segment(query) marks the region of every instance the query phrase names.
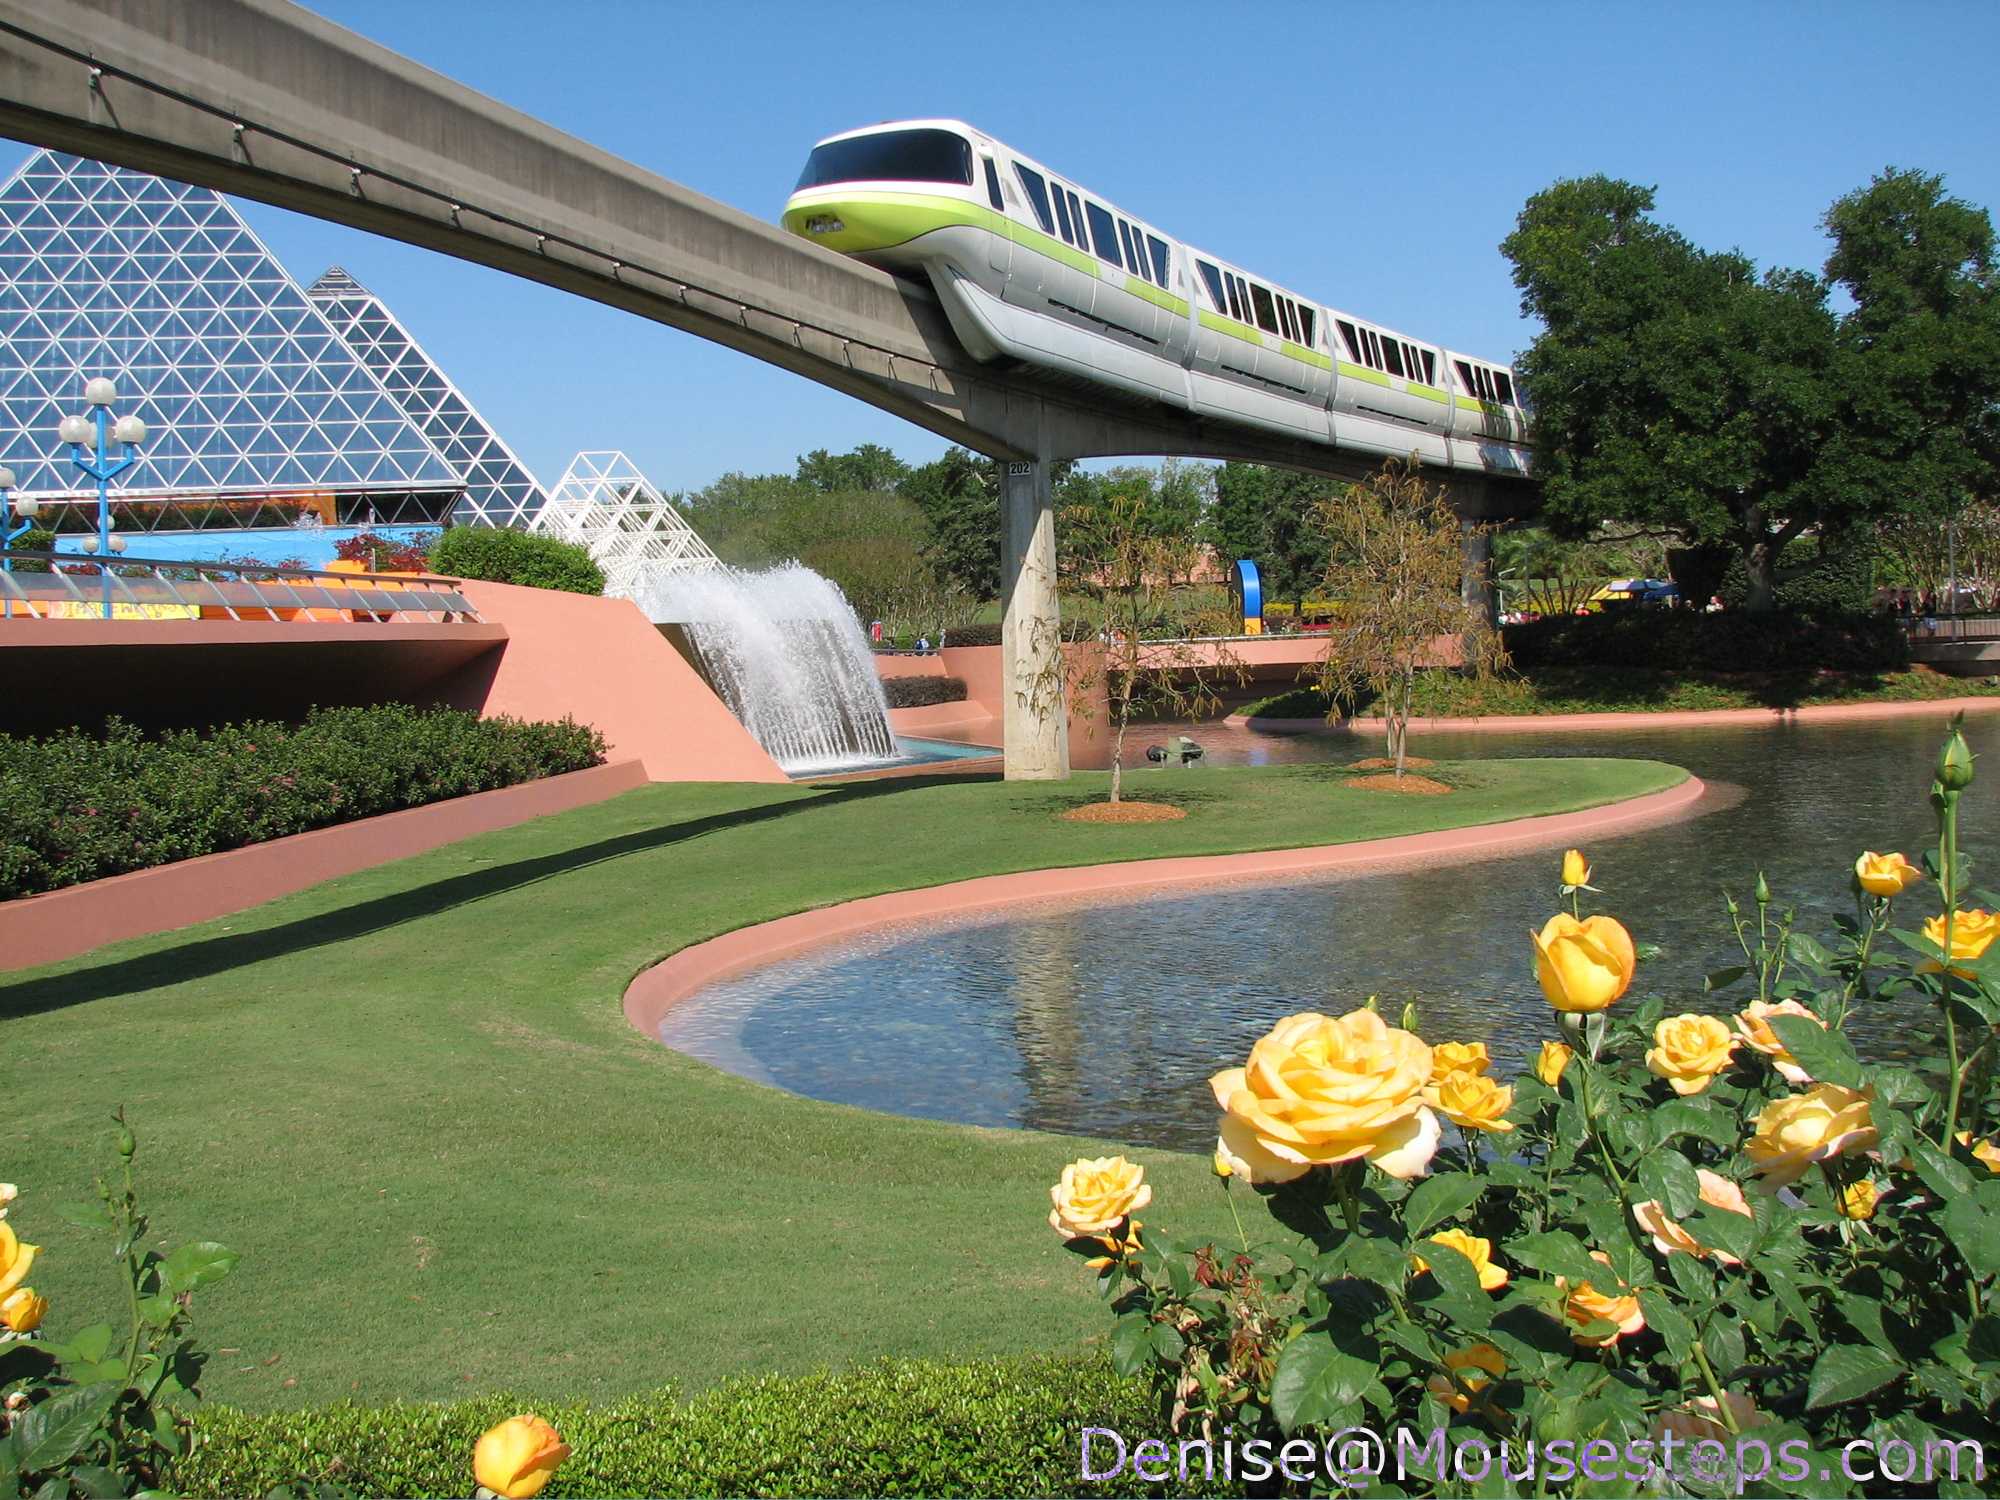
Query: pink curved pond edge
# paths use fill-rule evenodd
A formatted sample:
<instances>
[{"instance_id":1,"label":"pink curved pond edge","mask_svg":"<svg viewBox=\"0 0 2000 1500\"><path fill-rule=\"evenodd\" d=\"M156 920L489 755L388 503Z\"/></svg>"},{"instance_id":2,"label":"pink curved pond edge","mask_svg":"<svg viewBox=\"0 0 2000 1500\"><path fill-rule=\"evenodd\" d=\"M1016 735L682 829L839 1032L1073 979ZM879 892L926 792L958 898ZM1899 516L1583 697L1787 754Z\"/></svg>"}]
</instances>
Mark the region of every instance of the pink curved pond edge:
<instances>
[{"instance_id":1,"label":"pink curved pond edge","mask_svg":"<svg viewBox=\"0 0 2000 1500\"><path fill-rule=\"evenodd\" d=\"M2000 710L2000 695L1917 701L1889 701L1774 708L1650 711L1536 715L1498 715L1475 718L1453 717L1411 719L1410 728L1420 732L1548 732L1747 726L1912 718ZM1232 713L1225 721L1229 725L1276 733L1311 733L1335 728L1374 733L1384 732L1387 722L1378 718L1348 719L1332 727L1323 718L1266 718Z\"/></svg>"},{"instance_id":2,"label":"pink curved pond edge","mask_svg":"<svg viewBox=\"0 0 2000 1500\"><path fill-rule=\"evenodd\" d=\"M1364 873L1417 860L1481 859L1664 824L1692 815L1708 788L1691 774L1684 781L1658 792L1581 810L1373 840L1226 855L1176 857L1008 873L856 899L746 927L691 946L642 971L625 990L623 1008L631 1025L651 1038L668 1011L704 987L743 972L888 925L959 915L1016 904L1342 871Z\"/></svg>"}]
</instances>

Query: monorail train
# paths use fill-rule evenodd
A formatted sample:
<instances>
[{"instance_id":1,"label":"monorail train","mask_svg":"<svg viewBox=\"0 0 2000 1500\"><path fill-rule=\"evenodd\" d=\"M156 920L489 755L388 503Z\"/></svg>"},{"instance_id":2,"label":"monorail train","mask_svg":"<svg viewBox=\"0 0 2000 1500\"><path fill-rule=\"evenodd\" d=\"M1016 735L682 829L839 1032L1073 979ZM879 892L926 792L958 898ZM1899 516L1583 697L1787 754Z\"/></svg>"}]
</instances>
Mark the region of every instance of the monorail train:
<instances>
[{"instance_id":1,"label":"monorail train","mask_svg":"<svg viewBox=\"0 0 2000 1500\"><path fill-rule=\"evenodd\" d=\"M1308 299L1167 234L961 121L890 122L832 136L815 146L783 214L784 227L805 239L902 274L927 276L966 350L982 361L1011 359L1216 418L1253 424L1289 436L1387 456L1416 456L1424 464L1518 478L1528 473L1527 421L1509 367L1427 343Z\"/></svg>"}]
</instances>

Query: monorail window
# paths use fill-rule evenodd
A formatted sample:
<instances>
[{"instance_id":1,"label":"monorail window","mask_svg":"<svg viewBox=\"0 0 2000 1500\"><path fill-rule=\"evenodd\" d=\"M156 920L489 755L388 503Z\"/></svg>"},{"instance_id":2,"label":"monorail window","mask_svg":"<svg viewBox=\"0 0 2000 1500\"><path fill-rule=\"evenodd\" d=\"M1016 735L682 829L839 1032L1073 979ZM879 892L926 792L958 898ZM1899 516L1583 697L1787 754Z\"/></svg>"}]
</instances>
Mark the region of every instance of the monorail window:
<instances>
[{"instance_id":1,"label":"monorail window","mask_svg":"<svg viewBox=\"0 0 2000 1500\"><path fill-rule=\"evenodd\" d=\"M1149 250L1157 284L1164 288L1169 285L1170 254L1167 244L1156 236L1146 235L1146 243Z\"/></svg>"},{"instance_id":2,"label":"monorail window","mask_svg":"<svg viewBox=\"0 0 2000 1500\"><path fill-rule=\"evenodd\" d=\"M1260 285L1252 283L1250 289L1258 326L1268 333L1280 335L1281 331L1271 293Z\"/></svg>"},{"instance_id":3,"label":"monorail window","mask_svg":"<svg viewBox=\"0 0 2000 1500\"><path fill-rule=\"evenodd\" d=\"M1069 205L1070 216L1074 227L1074 239L1078 248L1087 249L1088 245L1085 236L1085 221L1083 207L1076 194L1065 189L1064 192Z\"/></svg>"},{"instance_id":4,"label":"monorail window","mask_svg":"<svg viewBox=\"0 0 2000 1500\"><path fill-rule=\"evenodd\" d=\"M1310 347L1315 345L1315 314L1311 308L1303 304L1299 304L1297 310L1303 336L1301 342Z\"/></svg>"},{"instance_id":5,"label":"monorail window","mask_svg":"<svg viewBox=\"0 0 2000 1500\"><path fill-rule=\"evenodd\" d=\"M1477 385L1474 379L1470 365L1465 360L1457 360L1453 362L1460 381L1468 395L1477 396L1478 392Z\"/></svg>"},{"instance_id":6,"label":"monorail window","mask_svg":"<svg viewBox=\"0 0 2000 1500\"><path fill-rule=\"evenodd\" d=\"M1296 344L1298 338L1298 331L1291 310L1289 299L1279 298L1277 305L1284 337Z\"/></svg>"},{"instance_id":7,"label":"monorail window","mask_svg":"<svg viewBox=\"0 0 2000 1500\"><path fill-rule=\"evenodd\" d=\"M1385 368L1381 341L1378 334L1371 330L1364 330L1364 340L1368 353L1367 363L1378 370Z\"/></svg>"},{"instance_id":8,"label":"monorail window","mask_svg":"<svg viewBox=\"0 0 2000 1500\"><path fill-rule=\"evenodd\" d=\"M1496 370L1493 374L1499 400L1505 404L1512 405L1516 404L1512 383L1507 373Z\"/></svg>"},{"instance_id":9,"label":"monorail window","mask_svg":"<svg viewBox=\"0 0 2000 1500\"><path fill-rule=\"evenodd\" d=\"M1005 204L998 175L993 161L989 158L982 158L985 180L990 203L995 210L1004 212Z\"/></svg>"},{"instance_id":10,"label":"monorail window","mask_svg":"<svg viewBox=\"0 0 2000 1500\"><path fill-rule=\"evenodd\" d=\"M1436 357L1432 350L1425 349L1420 352L1423 365L1425 383L1433 386L1437 385L1436 366Z\"/></svg>"},{"instance_id":11,"label":"monorail window","mask_svg":"<svg viewBox=\"0 0 2000 1500\"><path fill-rule=\"evenodd\" d=\"M1054 205L1060 228L1061 237L1067 243L1074 243L1076 236L1072 229L1070 215L1066 200L1066 194L1058 184L1054 194Z\"/></svg>"},{"instance_id":12,"label":"monorail window","mask_svg":"<svg viewBox=\"0 0 2000 1500\"><path fill-rule=\"evenodd\" d=\"M1143 279L1145 273L1135 254L1130 227L1125 221L1119 220L1118 225L1121 247L1123 251L1125 265Z\"/></svg>"},{"instance_id":13,"label":"monorail window","mask_svg":"<svg viewBox=\"0 0 2000 1500\"><path fill-rule=\"evenodd\" d=\"M1238 280L1232 275L1225 273L1225 281L1228 291L1229 310L1233 318L1239 322L1247 323L1249 319L1241 299Z\"/></svg>"},{"instance_id":14,"label":"monorail window","mask_svg":"<svg viewBox=\"0 0 2000 1500\"><path fill-rule=\"evenodd\" d=\"M1226 310L1227 304L1220 273L1217 267L1206 261L1197 260L1197 266L1202 279L1218 312Z\"/></svg>"},{"instance_id":15,"label":"monorail window","mask_svg":"<svg viewBox=\"0 0 2000 1500\"><path fill-rule=\"evenodd\" d=\"M1052 217L1045 181L1040 174L1022 164L1017 162L1014 169L1026 193L1031 207L1046 234L1055 234L1055 225Z\"/></svg>"},{"instance_id":16,"label":"monorail window","mask_svg":"<svg viewBox=\"0 0 2000 1500\"><path fill-rule=\"evenodd\" d=\"M797 184L797 190L856 181L915 181L971 185L974 179L971 143L956 133L934 129L916 129L881 133L828 142L813 149Z\"/></svg>"},{"instance_id":17,"label":"monorail window","mask_svg":"<svg viewBox=\"0 0 2000 1500\"><path fill-rule=\"evenodd\" d=\"M1365 363L1358 332L1355 326L1346 320L1336 319L1337 326L1352 359L1358 363Z\"/></svg>"},{"instance_id":18,"label":"monorail window","mask_svg":"<svg viewBox=\"0 0 2000 1500\"><path fill-rule=\"evenodd\" d=\"M1401 352L1401 346L1393 339L1382 340L1382 349L1388 373L1400 377L1406 374Z\"/></svg>"},{"instance_id":19,"label":"monorail window","mask_svg":"<svg viewBox=\"0 0 2000 1500\"><path fill-rule=\"evenodd\" d=\"M1114 265L1122 265L1118 247L1115 221L1110 213L1094 202L1086 201L1086 213L1095 250L1100 258Z\"/></svg>"}]
</instances>

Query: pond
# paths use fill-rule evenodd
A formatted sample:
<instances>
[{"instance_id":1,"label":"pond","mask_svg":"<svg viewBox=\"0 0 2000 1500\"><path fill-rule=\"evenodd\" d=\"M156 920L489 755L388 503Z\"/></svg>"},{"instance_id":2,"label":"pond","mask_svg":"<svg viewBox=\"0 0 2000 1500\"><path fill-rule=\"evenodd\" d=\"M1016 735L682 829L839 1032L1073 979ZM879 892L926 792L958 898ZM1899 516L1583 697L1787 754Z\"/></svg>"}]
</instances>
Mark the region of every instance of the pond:
<instances>
[{"instance_id":1,"label":"pond","mask_svg":"<svg viewBox=\"0 0 2000 1500\"><path fill-rule=\"evenodd\" d=\"M1026 1126L1187 1150L1212 1145L1215 1110L1206 1077L1237 1062L1278 1017L1306 1008L1341 1013L1377 994L1390 1017L1414 1000L1428 1038L1486 1041L1507 1073L1555 1031L1532 974L1529 932L1557 908L1559 850L1483 861L1067 907L1019 908L953 924L885 932L756 971L701 992L662 1021L661 1040L716 1065L803 1095L905 1114L990 1126ZM1737 991L1703 1001L1702 975L1738 958L1720 901L1725 885L1745 903L1761 865L1780 904L1796 903L1805 930L1827 934L1832 913L1853 909L1847 878L1857 851L1900 849L1915 860L1933 833L1926 795L1944 717L1871 723L1548 735L1413 736L1413 752L1444 758L1578 754L1650 757L1689 767L1715 790L1699 818L1590 844L1598 902L1661 952L1642 966L1631 995L1662 994L1695 1009L1736 1009ZM1214 760L1345 760L1379 752L1379 739L1331 735L1284 740L1196 729ZM1975 858L2000 844L2000 756L1964 800L1962 843ZM1860 1045L1881 1056L1926 1042L1911 1013L1887 1005L1850 1023ZM1976 752L2000 749L2000 718L1971 718L1966 734ZM1202 775L1199 769L1141 771L1136 779Z\"/></svg>"}]
</instances>

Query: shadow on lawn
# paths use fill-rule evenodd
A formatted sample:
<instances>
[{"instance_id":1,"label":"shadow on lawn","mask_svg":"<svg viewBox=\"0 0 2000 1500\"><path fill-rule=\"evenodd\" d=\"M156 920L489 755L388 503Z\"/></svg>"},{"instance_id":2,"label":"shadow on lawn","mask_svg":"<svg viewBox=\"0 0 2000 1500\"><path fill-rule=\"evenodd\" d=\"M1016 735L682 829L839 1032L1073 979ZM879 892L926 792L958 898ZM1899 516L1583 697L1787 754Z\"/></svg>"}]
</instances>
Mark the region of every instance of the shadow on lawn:
<instances>
[{"instance_id":1,"label":"shadow on lawn","mask_svg":"<svg viewBox=\"0 0 2000 1500\"><path fill-rule=\"evenodd\" d=\"M167 948L0 987L0 1018L18 1018L207 977L278 956L356 938L598 864L683 843L729 829L784 819L914 788L992 780L985 774L838 784L810 795L664 824L528 858L448 876L416 887L358 901L324 912L248 932L195 936Z\"/></svg>"}]
</instances>

